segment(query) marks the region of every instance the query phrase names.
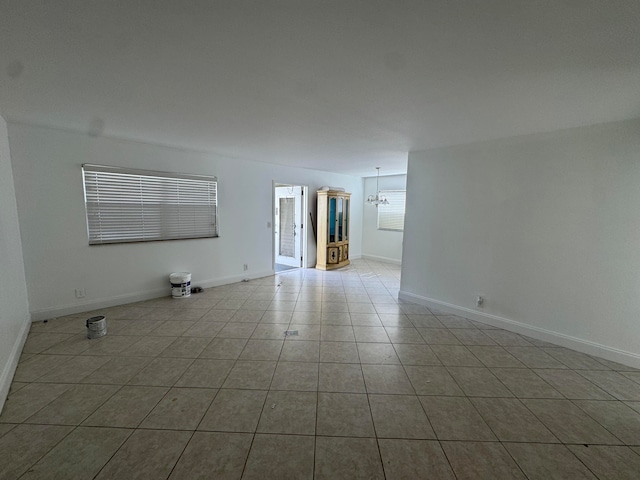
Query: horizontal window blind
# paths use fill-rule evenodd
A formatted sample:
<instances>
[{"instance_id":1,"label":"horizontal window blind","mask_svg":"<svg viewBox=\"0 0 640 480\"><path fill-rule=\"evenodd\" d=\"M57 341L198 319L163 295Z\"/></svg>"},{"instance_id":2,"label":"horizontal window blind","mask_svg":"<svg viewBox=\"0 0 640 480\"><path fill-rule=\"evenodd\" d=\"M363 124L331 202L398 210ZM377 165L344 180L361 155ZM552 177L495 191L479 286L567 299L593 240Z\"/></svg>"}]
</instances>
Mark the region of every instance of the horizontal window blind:
<instances>
[{"instance_id":1,"label":"horizontal window blind","mask_svg":"<svg viewBox=\"0 0 640 480\"><path fill-rule=\"evenodd\" d=\"M404 227L405 210L406 190L385 190L380 192L387 198L389 205L379 205L377 209L378 217L378 229L383 230L403 231Z\"/></svg>"},{"instance_id":2,"label":"horizontal window blind","mask_svg":"<svg viewBox=\"0 0 640 480\"><path fill-rule=\"evenodd\" d=\"M89 245L102 244L214 237L218 237L217 204L217 178L215 177L137 170L85 164L83 168L84 193L89 241Z\"/></svg>"}]
</instances>

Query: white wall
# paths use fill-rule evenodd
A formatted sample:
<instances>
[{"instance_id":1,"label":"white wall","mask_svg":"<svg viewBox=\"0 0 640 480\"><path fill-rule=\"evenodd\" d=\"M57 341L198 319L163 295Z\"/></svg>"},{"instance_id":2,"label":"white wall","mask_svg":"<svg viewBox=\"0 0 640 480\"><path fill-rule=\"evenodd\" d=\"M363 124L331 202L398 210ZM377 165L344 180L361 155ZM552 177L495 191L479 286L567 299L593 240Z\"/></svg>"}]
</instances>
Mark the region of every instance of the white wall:
<instances>
[{"instance_id":1,"label":"white wall","mask_svg":"<svg viewBox=\"0 0 640 480\"><path fill-rule=\"evenodd\" d=\"M12 150L16 192L32 316L35 320L169 293L168 274L174 271L191 271L193 284L211 286L272 273L273 235L267 223L272 222L273 182L309 185L310 212L316 209L316 189L326 184L346 187L357 198L362 198L362 178L309 170L284 167L127 141L95 137L59 130L15 124L9 124L9 139ZM220 238L114 245L88 246L87 241L81 170L82 163L88 163L212 175L218 176ZM352 252L356 257L361 255L362 202L354 202ZM309 240L309 263L315 265L315 246L312 229L307 229ZM86 299L76 299L73 290L78 287L86 288ZM243 264L249 264L249 272L243 272Z\"/></svg>"},{"instance_id":2,"label":"white wall","mask_svg":"<svg viewBox=\"0 0 640 480\"><path fill-rule=\"evenodd\" d=\"M397 264L401 263L402 257L403 232L380 230L377 229L377 208L371 205L364 205L363 218L363 228L362 251L363 257ZM392 176L381 176L379 180L379 186L380 190L406 190L407 175L394 175ZM376 191L376 177L364 178L364 197L363 201L370 195L375 195Z\"/></svg>"},{"instance_id":3,"label":"white wall","mask_svg":"<svg viewBox=\"0 0 640 480\"><path fill-rule=\"evenodd\" d=\"M27 290L18 220L10 152L7 134L7 126L4 119L0 116L0 411L1 411L12 380L20 353L28 332L30 322L27 295Z\"/></svg>"},{"instance_id":4,"label":"white wall","mask_svg":"<svg viewBox=\"0 0 640 480\"><path fill-rule=\"evenodd\" d=\"M444 309L639 367L640 361L640 120L636 120L414 153L409 156L407 209L401 291L401 297ZM486 295L486 306L482 309L474 307L477 294Z\"/></svg>"}]
</instances>

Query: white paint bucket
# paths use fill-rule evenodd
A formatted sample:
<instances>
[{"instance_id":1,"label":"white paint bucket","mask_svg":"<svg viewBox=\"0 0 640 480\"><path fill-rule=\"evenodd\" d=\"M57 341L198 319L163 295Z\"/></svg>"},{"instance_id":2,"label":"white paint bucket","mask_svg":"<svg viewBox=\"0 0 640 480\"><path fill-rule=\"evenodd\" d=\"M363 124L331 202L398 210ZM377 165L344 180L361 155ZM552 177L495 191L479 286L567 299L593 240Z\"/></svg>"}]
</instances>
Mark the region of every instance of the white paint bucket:
<instances>
[{"instance_id":1,"label":"white paint bucket","mask_svg":"<svg viewBox=\"0 0 640 480\"><path fill-rule=\"evenodd\" d=\"M87 336L88 339L93 339L101 337L107 334L107 329L106 316L96 316L90 318L86 320Z\"/></svg>"},{"instance_id":2,"label":"white paint bucket","mask_svg":"<svg viewBox=\"0 0 640 480\"><path fill-rule=\"evenodd\" d=\"M170 274L170 279L172 294L172 298L183 298L191 296L191 273L187 272L178 272Z\"/></svg>"}]
</instances>

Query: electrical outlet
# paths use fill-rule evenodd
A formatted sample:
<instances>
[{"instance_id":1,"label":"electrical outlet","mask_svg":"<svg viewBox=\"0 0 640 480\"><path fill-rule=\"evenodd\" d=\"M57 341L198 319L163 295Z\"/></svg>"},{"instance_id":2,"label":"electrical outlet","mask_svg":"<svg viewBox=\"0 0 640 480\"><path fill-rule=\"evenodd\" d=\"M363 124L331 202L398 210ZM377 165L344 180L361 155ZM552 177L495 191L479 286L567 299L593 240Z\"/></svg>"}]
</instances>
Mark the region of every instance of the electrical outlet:
<instances>
[{"instance_id":1,"label":"electrical outlet","mask_svg":"<svg viewBox=\"0 0 640 480\"><path fill-rule=\"evenodd\" d=\"M81 298L85 298L86 293L84 288L76 288L75 291L75 297L79 299Z\"/></svg>"},{"instance_id":2,"label":"electrical outlet","mask_svg":"<svg viewBox=\"0 0 640 480\"><path fill-rule=\"evenodd\" d=\"M477 296L476 303L476 307L483 307L484 305L485 300L483 296Z\"/></svg>"},{"instance_id":3,"label":"electrical outlet","mask_svg":"<svg viewBox=\"0 0 640 480\"><path fill-rule=\"evenodd\" d=\"M244 271L247 271L248 269L248 264L244 264L243 267Z\"/></svg>"}]
</instances>

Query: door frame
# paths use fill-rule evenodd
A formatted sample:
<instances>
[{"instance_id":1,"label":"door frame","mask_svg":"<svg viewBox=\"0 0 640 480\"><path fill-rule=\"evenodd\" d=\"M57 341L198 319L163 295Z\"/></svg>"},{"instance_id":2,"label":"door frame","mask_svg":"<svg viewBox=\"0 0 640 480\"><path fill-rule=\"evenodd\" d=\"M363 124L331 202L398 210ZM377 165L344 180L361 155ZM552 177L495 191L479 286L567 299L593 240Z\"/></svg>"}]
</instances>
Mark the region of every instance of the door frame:
<instances>
[{"instance_id":1,"label":"door frame","mask_svg":"<svg viewBox=\"0 0 640 480\"><path fill-rule=\"evenodd\" d=\"M308 203L308 185L280 182L274 180L272 183L272 229L271 242L272 268L275 273L276 255L276 250L277 246L276 239L276 199L276 188L281 187L300 187L302 192L300 215L300 223L301 227L300 231L301 253L301 268L306 268L307 264L308 246Z\"/></svg>"}]
</instances>

